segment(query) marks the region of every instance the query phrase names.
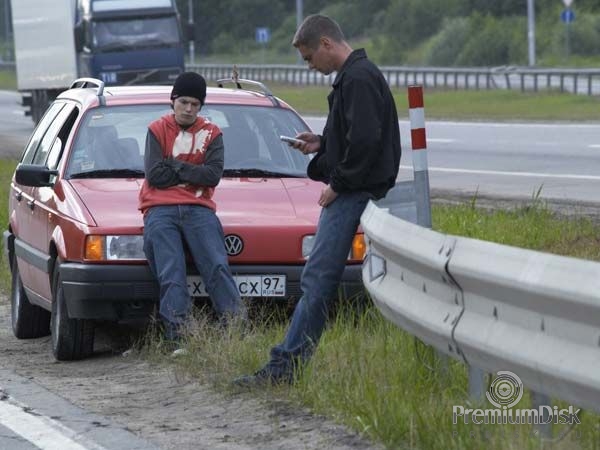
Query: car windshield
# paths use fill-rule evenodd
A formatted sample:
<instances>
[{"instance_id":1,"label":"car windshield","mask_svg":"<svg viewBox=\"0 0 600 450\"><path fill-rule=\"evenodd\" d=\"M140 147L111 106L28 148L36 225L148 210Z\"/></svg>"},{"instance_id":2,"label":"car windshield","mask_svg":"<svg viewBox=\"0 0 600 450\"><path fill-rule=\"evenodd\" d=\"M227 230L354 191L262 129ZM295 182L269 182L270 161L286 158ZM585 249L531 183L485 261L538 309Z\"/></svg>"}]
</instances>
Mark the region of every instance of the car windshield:
<instances>
[{"instance_id":1,"label":"car windshield","mask_svg":"<svg viewBox=\"0 0 600 450\"><path fill-rule=\"evenodd\" d=\"M280 135L294 136L308 128L293 111L279 108L250 106L206 104L199 113L220 127L222 131L225 150L225 177L305 177L309 157L294 149L279 139ZM102 107L89 111L78 129L66 172L67 178L100 178L143 177L144 164L143 157L146 135L149 123L161 116L172 112L169 105L137 105Z\"/></svg>"},{"instance_id":2,"label":"car windshield","mask_svg":"<svg viewBox=\"0 0 600 450\"><path fill-rule=\"evenodd\" d=\"M99 51L114 51L125 50L138 47L144 48L154 46L167 46L177 44L180 42L179 30L176 17L166 17L164 18L155 18L133 19L105 21L97 21L93 22L93 40L94 48Z\"/></svg>"}]
</instances>

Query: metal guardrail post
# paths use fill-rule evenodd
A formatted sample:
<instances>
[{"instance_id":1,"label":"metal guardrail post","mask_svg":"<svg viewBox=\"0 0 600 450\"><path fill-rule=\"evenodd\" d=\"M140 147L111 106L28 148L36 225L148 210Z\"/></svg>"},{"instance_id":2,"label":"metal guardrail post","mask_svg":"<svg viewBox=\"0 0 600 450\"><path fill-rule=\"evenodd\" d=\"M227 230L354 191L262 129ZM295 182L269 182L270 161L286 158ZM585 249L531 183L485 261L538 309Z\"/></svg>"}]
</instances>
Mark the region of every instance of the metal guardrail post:
<instances>
[{"instance_id":1,"label":"metal guardrail post","mask_svg":"<svg viewBox=\"0 0 600 450\"><path fill-rule=\"evenodd\" d=\"M544 408L542 416L542 423L536 424L535 427L540 432L540 437L545 438L552 438L552 425L549 419L549 411ZM541 406L551 406L551 402L550 397L546 395L538 392L531 392L531 398L532 408L538 410L539 410Z\"/></svg>"},{"instance_id":2,"label":"metal guardrail post","mask_svg":"<svg viewBox=\"0 0 600 450\"><path fill-rule=\"evenodd\" d=\"M468 392L469 398L473 403L477 404L481 404L485 399L485 393L487 389L486 384L486 373L482 370L475 367L469 366L468 373Z\"/></svg>"}]
</instances>

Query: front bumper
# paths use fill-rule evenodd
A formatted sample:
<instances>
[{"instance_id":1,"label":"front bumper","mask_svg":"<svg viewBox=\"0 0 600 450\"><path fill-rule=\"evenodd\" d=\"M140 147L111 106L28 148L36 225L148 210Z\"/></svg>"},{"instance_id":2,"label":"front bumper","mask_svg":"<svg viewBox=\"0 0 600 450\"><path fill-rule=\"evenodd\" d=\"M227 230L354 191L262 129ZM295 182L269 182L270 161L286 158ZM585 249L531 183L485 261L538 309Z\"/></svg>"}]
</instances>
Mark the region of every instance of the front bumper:
<instances>
[{"instance_id":1,"label":"front bumper","mask_svg":"<svg viewBox=\"0 0 600 450\"><path fill-rule=\"evenodd\" d=\"M70 318L118 321L143 318L151 314L159 298L159 287L147 265L98 265L75 263L63 263L60 269L63 289ZM260 265L237 265L231 267L232 273L242 275L265 274L284 274L287 280L285 300L292 301L297 300L301 297L300 280L304 266ZM362 275L362 265L348 265L344 272L341 285L342 295L349 297L363 292Z\"/></svg>"}]
</instances>

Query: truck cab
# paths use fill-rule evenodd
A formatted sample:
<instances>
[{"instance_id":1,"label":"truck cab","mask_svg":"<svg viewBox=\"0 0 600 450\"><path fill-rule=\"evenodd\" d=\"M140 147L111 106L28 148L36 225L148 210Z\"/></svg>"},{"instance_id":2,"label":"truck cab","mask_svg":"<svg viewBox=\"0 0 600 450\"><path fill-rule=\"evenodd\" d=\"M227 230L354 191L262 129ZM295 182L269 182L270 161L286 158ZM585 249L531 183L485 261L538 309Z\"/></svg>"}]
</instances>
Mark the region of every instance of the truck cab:
<instances>
[{"instance_id":1,"label":"truck cab","mask_svg":"<svg viewBox=\"0 0 600 450\"><path fill-rule=\"evenodd\" d=\"M108 86L142 84L171 84L184 69L184 43L175 0L11 0L18 91L22 94L24 111L37 124L50 104L60 93L69 88L73 79L90 77L102 80Z\"/></svg>"},{"instance_id":2,"label":"truck cab","mask_svg":"<svg viewBox=\"0 0 600 450\"><path fill-rule=\"evenodd\" d=\"M184 67L184 55L182 34L178 14L174 0L130 0L126 1L106 0L78 0L75 18L75 42L79 72L79 76L89 76L100 79L108 85L149 84L171 84Z\"/></svg>"}]
</instances>

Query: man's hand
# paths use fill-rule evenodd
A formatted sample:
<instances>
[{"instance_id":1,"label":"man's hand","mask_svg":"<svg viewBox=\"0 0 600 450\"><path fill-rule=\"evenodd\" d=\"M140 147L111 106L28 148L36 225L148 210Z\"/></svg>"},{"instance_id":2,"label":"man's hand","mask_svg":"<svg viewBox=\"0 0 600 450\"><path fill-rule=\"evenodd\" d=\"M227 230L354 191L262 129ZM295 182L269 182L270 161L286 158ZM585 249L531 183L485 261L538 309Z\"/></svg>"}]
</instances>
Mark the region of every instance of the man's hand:
<instances>
[{"instance_id":1,"label":"man's hand","mask_svg":"<svg viewBox=\"0 0 600 450\"><path fill-rule=\"evenodd\" d=\"M326 207L330 204L337 198L338 194L328 185L322 190L318 203L321 207Z\"/></svg>"},{"instance_id":2,"label":"man's hand","mask_svg":"<svg viewBox=\"0 0 600 450\"><path fill-rule=\"evenodd\" d=\"M304 154L315 153L320 149L320 139L318 135L308 132L302 132L297 135L296 138L301 140L304 142L301 144L296 144L290 145L299 150Z\"/></svg>"}]
</instances>

